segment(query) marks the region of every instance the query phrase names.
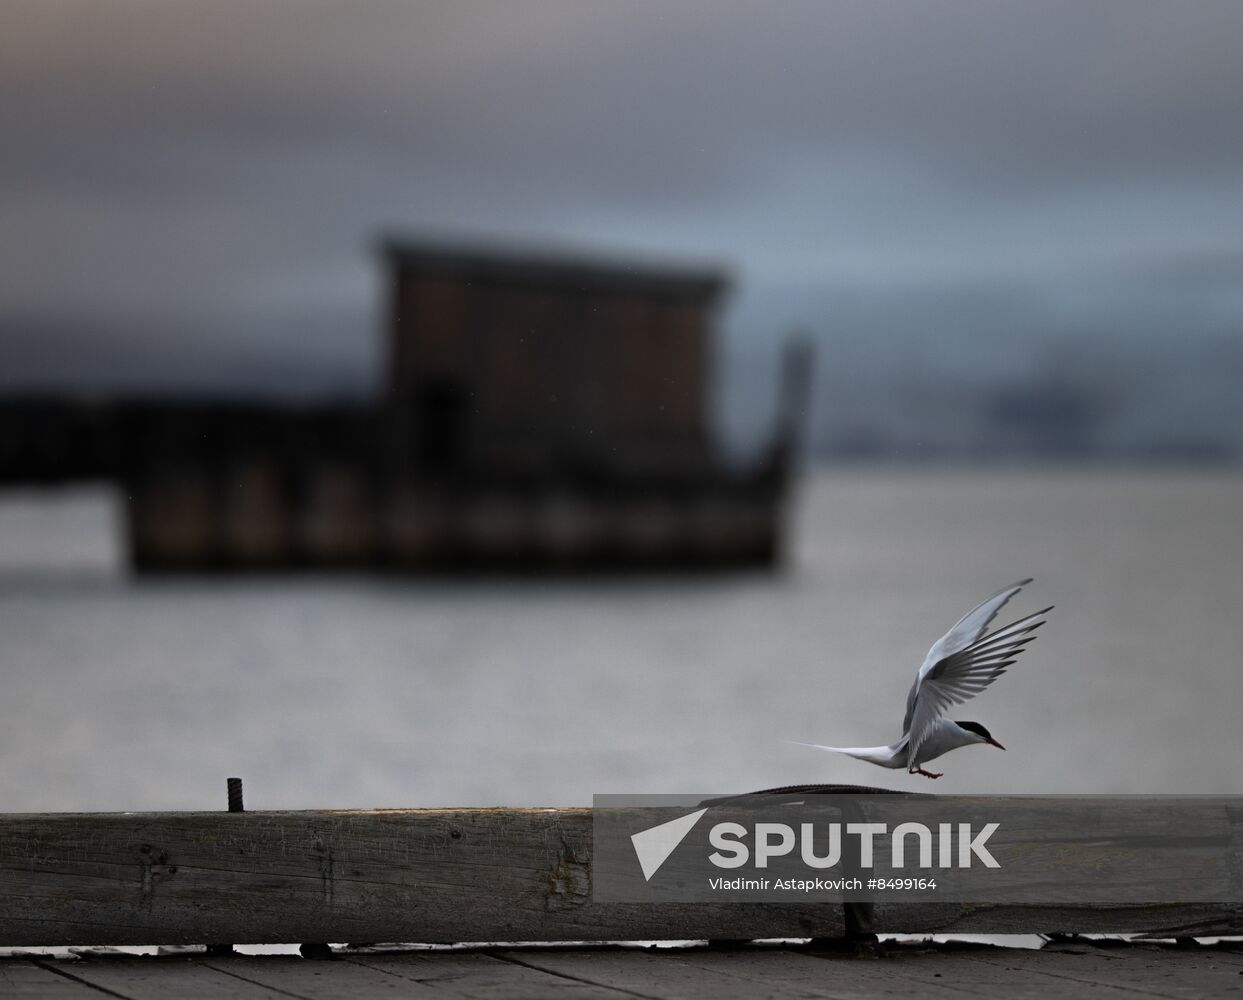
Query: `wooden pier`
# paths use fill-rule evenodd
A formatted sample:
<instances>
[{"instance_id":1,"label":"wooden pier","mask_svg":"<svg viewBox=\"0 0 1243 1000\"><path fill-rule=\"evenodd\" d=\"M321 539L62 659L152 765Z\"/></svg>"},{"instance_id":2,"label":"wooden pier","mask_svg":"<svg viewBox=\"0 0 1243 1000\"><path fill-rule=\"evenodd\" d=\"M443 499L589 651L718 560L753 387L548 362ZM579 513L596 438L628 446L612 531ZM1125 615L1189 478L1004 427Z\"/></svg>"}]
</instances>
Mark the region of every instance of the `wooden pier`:
<instances>
[{"instance_id":1,"label":"wooden pier","mask_svg":"<svg viewBox=\"0 0 1243 1000\"><path fill-rule=\"evenodd\" d=\"M838 904L746 905L607 903L592 898L592 810L499 808L348 811L0 815L0 947L60 947L60 956L19 954L0 959L0 996L229 997L424 996L888 996L905 993L1046 996L1205 996L1243 989L1243 954L1235 945L1202 946L1193 939L1243 934L1243 905L1215 903L1122 907L875 903L861 917ZM1148 945L1111 948L1077 939L1038 951L875 943L880 935L1132 933L1179 940L1183 948ZM300 945L309 956L239 956L215 942ZM165 945L182 952L154 957L100 953L100 946ZM698 942L678 948L616 947L616 942ZM96 950L68 958L69 945Z\"/></svg>"},{"instance_id":2,"label":"wooden pier","mask_svg":"<svg viewBox=\"0 0 1243 1000\"><path fill-rule=\"evenodd\" d=\"M653 940L731 940L842 937L849 928L842 904L725 904L600 902L592 893L592 813L591 809L483 808L340 811L0 815L0 946L244 943L416 942L431 944ZM1120 906L881 902L869 905L864 931L895 934L1137 933L1167 937L1224 936L1243 934L1243 905L1236 902Z\"/></svg>"},{"instance_id":3,"label":"wooden pier","mask_svg":"<svg viewBox=\"0 0 1243 1000\"><path fill-rule=\"evenodd\" d=\"M775 567L781 561L788 494L813 364L805 345L790 344L781 374L780 411L771 443L743 469L714 441L709 405L717 310L729 284L725 272L562 253L390 241L383 248L390 280L383 390L367 398L294 400L129 395L81 400L76 394L0 394L0 485L104 480L116 483L125 508L125 546L137 571L192 573L314 570L532 573L696 570Z\"/></svg>"}]
</instances>

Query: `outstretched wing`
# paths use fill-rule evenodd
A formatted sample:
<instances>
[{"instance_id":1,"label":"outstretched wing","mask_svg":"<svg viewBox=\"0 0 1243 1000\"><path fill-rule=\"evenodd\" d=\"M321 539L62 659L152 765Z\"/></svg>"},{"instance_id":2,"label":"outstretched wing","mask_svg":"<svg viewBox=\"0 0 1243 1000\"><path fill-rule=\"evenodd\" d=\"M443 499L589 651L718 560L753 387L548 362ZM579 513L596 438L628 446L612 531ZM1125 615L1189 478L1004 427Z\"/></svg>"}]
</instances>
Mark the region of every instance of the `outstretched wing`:
<instances>
[{"instance_id":1,"label":"outstretched wing","mask_svg":"<svg viewBox=\"0 0 1243 1000\"><path fill-rule=\"evenodd\" d=\"M931 647L920 670L920 676L924 675L936 664L947 656L964 649L979 639L1003 606L1026 585L1033 581L1030 577L1000 590L963 616L954 626Z\"/></svg>"},{"instance_id":2,"label":"outstretched wing","mask_svg":"<svg viewBox=\"0 0 1243 1000\"><path fill-rule=\"evenodd\" d=\"M932 646L909 693L903 731L910 739L909 761L916 762L919 749L939 719L951 705L962 703L975 696L1006 670L1034 636L1034 631L1044 623L1043 617L1051 608L1044 609L987 635L982 634L1002 606L1030 580L1025 580L997 593L967 614Z\"/></svg>"}]
</instances>

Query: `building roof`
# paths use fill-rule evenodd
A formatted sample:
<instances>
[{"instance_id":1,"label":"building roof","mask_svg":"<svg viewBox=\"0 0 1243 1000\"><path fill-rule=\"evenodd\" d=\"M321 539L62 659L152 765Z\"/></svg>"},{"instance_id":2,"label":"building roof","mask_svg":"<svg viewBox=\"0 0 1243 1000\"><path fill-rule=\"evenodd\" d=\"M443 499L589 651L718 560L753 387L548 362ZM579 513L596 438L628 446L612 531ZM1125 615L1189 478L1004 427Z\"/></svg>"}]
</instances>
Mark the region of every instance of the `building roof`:
<instances>
[{"instance_id":1,"label":"building roof","mask_svg":"<svg viewBox=\"0 0 1243 1000\"><path fill-rule=\"evenodd\" d=\"M381 253L399 269L456 274L474 280L537 285L592 292L615 292L710 301L725 291L730 283L728 271L722 266L688 266L683 263L667 263L648 258L630 259L575 248L494 244L472 244L438 240L391 237L381 241Z\"/></svg>"}]
</instances>

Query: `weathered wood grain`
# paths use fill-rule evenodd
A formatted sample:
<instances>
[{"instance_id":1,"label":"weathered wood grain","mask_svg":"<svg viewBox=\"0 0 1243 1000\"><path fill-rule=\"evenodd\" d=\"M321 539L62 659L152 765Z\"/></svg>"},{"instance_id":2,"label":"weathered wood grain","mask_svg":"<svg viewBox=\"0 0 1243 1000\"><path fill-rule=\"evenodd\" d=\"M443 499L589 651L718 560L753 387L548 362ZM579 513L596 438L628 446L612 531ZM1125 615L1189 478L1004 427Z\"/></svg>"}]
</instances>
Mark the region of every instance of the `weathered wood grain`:
<instances>
[{"instance_id":1,"label":"weathered wood grain","mask_svg":"<svg viewBox=\"0 0 1243 1000\"><path fill-rule=\"evenodd\" d=\"M229 973L242 980L263 988L276 989L304 1000L337 1000L342 997L395 998L422 1000L446 1000L459 994L432 983L425 983L412 979L404 980L388 973L346 961L310 961L294 956L234 957L208 961L216 970Z\"/></svg>"},{"instance_id":2,"label":"weathered wood grain","mask_svg":"<svg viewBox=\"0 0 1243 1000\"><path fill-rule=\"evenodd\" d=\"M240 1000L270 1000L292 996L308 1000L325 1000L346 996L436 1000L465 997L506 997L515 1000L546 1000L560 996L582 996L597 1000L618 1000L627 994L604 987L592 986L480 952L441 952L428 954L358 955L334 961L311 961L291 956L208 958L106 958L46 965L50 970L59 967L75 981L61 980L94 996L86 986L135 1000L164 1000L168 998L236 998Z\"/></svg>"},{"instance_id":3,"label":"weathered wood grain","mask_svg":"<svg viewBox=\"0 0 1243 1000\"><path fill-rule=\"evenodd\" d=\"M74 963L46 963L46 968L61 968L77 982L88 987L88 995L98 1000L107 995L134 1000L178 1000L192 998L196 1000L285 1000L290 994L283 990L270 988L218 970L205 963L191 959L108 958Z\"/></svg>"},{"instance_id":4,"label":"weathered wood grain","mask_svg":"<svg viewBox=\"0 0 1243 1000\"><path fill-rule=\"evenodd\" d=\"M667 1000L710 1000L730 996L763 997L803 997L809 1000L851 1000L887 996L927 995L934 1000L950 1000L960 994L945 984L944 988L928 987L906 976L898 963L848 960L830 961L781 949L756 949L712 951L674 949L655 952L526 951L509 954L538 968Z\"/></svg>"},{"instance_id":5,"label":"weathered wood grain","mask_svg":"<svg viewBox=\"0 0 1243 1000\"><path fill-rule=\"evenodd\" d=\"M1129 995L1144 994L1191 1000L1243 992L1243 976L1238 965L1226 953L1138 946L1108 949L1089 947L1060 947L1037 951L1020 951L985 949L969 953L966 957L978 967L982 978L996 982L999 976L1011 981L1017 979L1040 986L1046 994L1064 992L1071 995L1081 992L1123 991Z\"/></svg>"},{"instance_id":6,"label":"weathered wood grain","mask_svg":"<svg viewBox=\"0 0 1243 1000\"><path fill-rule=\"evenodd\" d=\"M326 942L487 942L732 939L838 936L845 929L840 905L598 903L592 899L592 829L590 809L426 809L422 810L143 814L0 815L0 945L65 945ZM1239 905L1194 904L1113 909L888 902L875 904L874 929L879 932L1161 931L1172 935L1243 933Z\"/></svg>"},{"instance_id":7,"label":"weathered wood grain","mask_svg":"<svg viewBox=\"0 0 1243 1000\"><path fill-rule=\"evenodd\" d=\"M9 945L62 944L182 944L224 941L240 943L417 941L423 942L734 938L765 936L828 936L842 933L840 906L734 906L714 908L693 905L595 904L591 897L591 810L450 809L359 812L296 812L16 815L0 817L0 943Z\"/></svg>"},{"instance_id":8,"label":"weathered wood grain","mask_svg":"<svg viewBox=\"0 0 1243 1000\"><path fill-rule=\"evenodd\" d=\"M546 971L522 961L480 953L439 953L388 956L380 955L362 956L351 960L366 969L421 986L430 986L451 995L482 998L502 996L518 1000L555 1000L559 998L582 997L588 1000L622 1000L634 994L600 983L597 976L595 980Z\"/></svg>"},{"instance_id":9,"label":"weathered wood grain","mask_svg":"<svg viewBox=\"0 0 1243 1000\"><path fill-rule=\"evenodd\" d=\"M1241 954L1214 949L1137 946L1102 948L1076 943L1037 951L904 945L890 948L882 958L857 960L844 953L766 946L737 949L541 948L338 954L336 961L312 961L286 956L210 958L106 956L75 960L0 958L0 996L81 999L109 996L130 1000L200 998L325 1000L342 996L435 1000L451 998L587 998L593 1000L712 998L803 997L813 1000L870 1000L893 997L1010 997L1037 1000L1090 997L1111 1000L1144 997L1194 998L1229 995L1243 990Z\"/></svg>"},{"instance_id":10,"label":"weathered wood grain","mask_svg":"<svg viewBox=\"0 0 1243 1000\"><path fill-rule=\"evenodd\" d=\"M101 1000L103 994L87 985L27 960L0 958L0 996L8 1000L39 997L43 1000Z\"/></svg>"}]
</instances>

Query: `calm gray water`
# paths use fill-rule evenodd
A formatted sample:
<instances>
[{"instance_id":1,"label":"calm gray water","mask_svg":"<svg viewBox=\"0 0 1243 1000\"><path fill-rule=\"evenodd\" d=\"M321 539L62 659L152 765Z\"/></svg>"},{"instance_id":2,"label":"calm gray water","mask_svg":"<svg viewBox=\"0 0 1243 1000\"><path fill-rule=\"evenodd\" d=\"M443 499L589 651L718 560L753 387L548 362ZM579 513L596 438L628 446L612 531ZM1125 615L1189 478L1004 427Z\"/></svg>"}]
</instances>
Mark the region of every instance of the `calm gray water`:
<instances>
[{"instance_id":1,"label":"calm gray water","mask_svg":"<svg viewBox=\"0 0 1243 1000\"><path fill-rule=\"evenodd\" d=\"M1243 788L1243 475L1224 473L1099 472L926 472L841 469L807 481L798 505L794 560L788 573L698 580L441 583L344 578L135 582L118 573L110 507L101 494L10 494L0 501L0 811L224 808L226 775L244 776L249 808L588 803L593 792L729 792L800 781L873 782L945 792L1240 792ZM939 783L784 744L782 739L874 745L896 737L908 685L929 644L976 601L1026 574L1037 580L1012 606L1015 616L1051 603L1058 605L1031 651L987 693L953 714L985 723L1010 751L974 746L946 757Z\"/></svg>"}]
</instances>

